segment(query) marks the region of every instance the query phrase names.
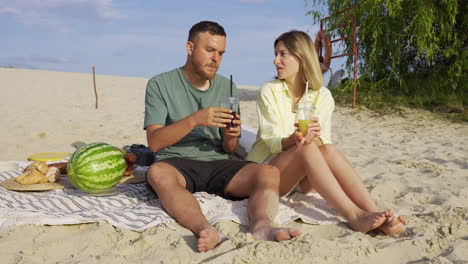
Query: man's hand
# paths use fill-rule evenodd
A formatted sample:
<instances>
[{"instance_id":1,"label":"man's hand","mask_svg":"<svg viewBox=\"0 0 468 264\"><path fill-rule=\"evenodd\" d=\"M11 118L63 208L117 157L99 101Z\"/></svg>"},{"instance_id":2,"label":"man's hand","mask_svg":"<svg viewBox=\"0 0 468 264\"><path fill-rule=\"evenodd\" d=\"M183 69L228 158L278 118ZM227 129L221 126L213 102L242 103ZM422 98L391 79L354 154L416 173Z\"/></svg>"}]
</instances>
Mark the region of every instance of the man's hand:
<instances>
[{"instance_id":1,"label":"man's hand","mask_svg":"<svg viewBox=\"0 0 468 264\"><path fill-rule=\"evenodd\" d=\"M191 116L195 123L195 126L212 126L216 127L225 128L227 123L230 123L233 117L231 110L225 108L217 107L209 107L198 111L192 114Z\"/></svg>"},{"instance_id":2,"label":"man's hand","mask_svg":"<svg viewBox=\"0 0 468 264\"><path fill-rule=\"evenodd\" d=\"M235 118L231 121L230 119L229 121L232 125L228 127L224 127L223 132L223 148L225 152L230 153L234 152L237 148L239 143L239 138L241 131L241 124L240 115L236 114Z\"/></svg>"},{"instance_id":3,"label":"man's hand","mask_svg":"<svg viewBox=\"0 0 468 264\"><path fill-rule=\"evenodd\" d=\"M238 137L240 136L241 128L241 124L240 115L238 114L236 114L234 119L230 119L233 121L230 121L231 125L229 126L227 126L223 129L225 138L226 137Z\"/></svg>"}]
</instances>

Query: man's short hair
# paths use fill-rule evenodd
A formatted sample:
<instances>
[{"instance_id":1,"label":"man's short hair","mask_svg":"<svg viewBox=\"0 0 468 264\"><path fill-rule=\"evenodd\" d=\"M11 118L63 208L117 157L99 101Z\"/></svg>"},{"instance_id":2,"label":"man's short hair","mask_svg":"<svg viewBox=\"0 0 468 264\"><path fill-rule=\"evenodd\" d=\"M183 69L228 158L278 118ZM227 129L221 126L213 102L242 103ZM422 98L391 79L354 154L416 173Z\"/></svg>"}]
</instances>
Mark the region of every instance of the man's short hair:
<instances>
[{"instance_id":1,"label":"man's short hair","mask_svg":"<svg viewBox=\"0 0 468 264\"><path fill-rule=\"evenodd\" d=\"M227 37L223 27L217 23L216 22L208 21L202 21L192 26L192 27L189 32L188 42L189 41L194 41L198 33L208 32L212 35L219 35Z\"/></svg>"}]
</instances>

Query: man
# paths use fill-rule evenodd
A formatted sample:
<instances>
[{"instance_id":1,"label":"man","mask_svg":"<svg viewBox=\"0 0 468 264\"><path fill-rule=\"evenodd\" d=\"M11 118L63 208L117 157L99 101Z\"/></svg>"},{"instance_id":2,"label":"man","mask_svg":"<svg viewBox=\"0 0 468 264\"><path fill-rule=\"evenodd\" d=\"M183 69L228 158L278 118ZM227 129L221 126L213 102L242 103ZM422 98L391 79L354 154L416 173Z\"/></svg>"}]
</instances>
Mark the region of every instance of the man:
<instances>
[{"instance_id":1,"label":"man","mask_svg":"<svg viewBox=\"0 0 468 264\"><path fill-rule=\"evenodd\" d=\"M187 58L184 66L156 76L149 80L146 91L145 106L145 125L148 143L152 151L157 152L156 161L147 171L147 182L156 193L166 211L182 225L198 236L198 251L203 252L211 249L224 240L224 236L211 225L203 214L197 201L191 193L204 191L230 199L240 199L248 197L248 213L250 221L249 231L255 239L282 241L299 235L299 230L273 227L273 221L278 205L279 171L272 166L245 161L229 160L228 153L233 153L239 144L240 128L240 115L233 116L232 111L218 106L221 96L230 96L230 84L229 80L217 74L226 46L226 35L224 29L217 23L203 20L192 27L186 44ZM227 128L227 124L232 121L235 126Z\"/></svg>"}]
</instances>

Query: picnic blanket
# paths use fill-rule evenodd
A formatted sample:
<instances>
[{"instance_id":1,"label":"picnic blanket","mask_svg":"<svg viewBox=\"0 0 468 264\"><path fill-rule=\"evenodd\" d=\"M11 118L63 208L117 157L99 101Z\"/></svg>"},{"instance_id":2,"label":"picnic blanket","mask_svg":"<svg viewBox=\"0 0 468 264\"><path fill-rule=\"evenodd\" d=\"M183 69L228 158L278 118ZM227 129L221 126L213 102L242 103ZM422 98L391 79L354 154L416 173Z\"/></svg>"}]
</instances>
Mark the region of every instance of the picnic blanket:
<instances>
[{"instance_id":1,"label":"picnic blanket","mask_svg":"<svg viewBox=\"0 0 468 264\"><path fill-rule=\"evenodd\" d=\"M41 192L20 192L7 190L0 186L0 230L12 225L28 224L49 225L60 225L86 223L106 221L114 226L131 230L140 231L159 225L169 225L176 221L165 212L156 196L148 189L144 183L136 184L122 184L117 186L114 194L107 196L98 196L88 195L72 187L65 176L60 178L64 185L64 189ZM299 218L309 224L333 224L344 221L318 194L305 194L296 192L280 199L279 209L275 221L282 225ZM220 221L231 220L243 225L248 225L247 206L247 200L237 201L231 201L203 192L194 194L209 222L213 224ZM20 169L16 171L0 172L0 182L18 176L28 163L19 161Z\"/></svg>"},{"instance_id":2,"label":"picnic blanket","mask_svg":"<svg viewBox=\"0 0 468 264\"><path fill-rule=\"evenodd\" d=\"M168 226L176 221L165 212L156 196L147 188L145 183L137 184L122 184L115 187L113 195L104 196L95 196L81 192L71 185L66 177L61 177L60 181L65 187L64 189L42 192L16 192L0 187L0 230L12 225L27 224L50 225L60 225L99 222L106 221L117 227L138 231L142 231L155 226L162 225ZM287 196L280 198L278 213L275 220L277 224L284 225L291 221L298 219L310 224L334 224L345 221L326 202L319 194L307 194L295 192ZM243 225L248 225L247 200L237 201L231 201L203 192L194 194L200 205L203 212L211 224L229 219ZM240 141L240 155L247 154L256 138L256 130L243 126ZM0 182L17 177L30 162L18 161L19 169L15 171L0 172Z\"/></svg>"}]
</instances>

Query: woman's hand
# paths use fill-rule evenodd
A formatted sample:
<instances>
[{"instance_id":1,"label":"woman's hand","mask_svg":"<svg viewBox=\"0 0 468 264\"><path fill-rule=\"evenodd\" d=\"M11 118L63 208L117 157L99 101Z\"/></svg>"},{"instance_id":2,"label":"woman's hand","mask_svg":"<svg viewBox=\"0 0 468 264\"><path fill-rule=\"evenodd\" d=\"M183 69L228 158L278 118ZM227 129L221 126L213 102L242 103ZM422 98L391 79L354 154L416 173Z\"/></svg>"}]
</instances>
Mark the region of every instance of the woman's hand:
<instances>
[{"instance_id":1,"label":"woman's hand","mask_svg":"<svg viewBox=\"0 0 468 264\"><path fill-rule=\"evenodd\" d=\"M298 130L296 130L294 134L295 136L295 142L298 147L302 146L305 142L305 140L302 132Z\"/></svg>"},{"instance_id":2,"label":"woman's hand","mask_svg":"<svg viewBox=\"0 0 468 264\"><path fill-rule=\"evenodd\" d=\"M293 124L296 128L295 135L295 139L296 145L298 145L309 144L313 142L316 137L320 136L320 124L318 120L318 117L313 117L309 120L314 121L307 125L309 126L308 127L307 134L305 135L300 131L298 127L298 123Z\"/></svg>"},{"instance_id":3,"label":"woman's hand","mask_svg":"<svg viewBox=\"0 0 468 264\"><path fill-rule=\"evenodd\" d=\"M314 121L309 124L308 125L308 129L307 133L304 138L305 138L305 143L307 143L308 144L313 142L316 137L320 136L320 124L318 120L318 117L313 117L309 120Z\"/></svg>"}]
</instances>

